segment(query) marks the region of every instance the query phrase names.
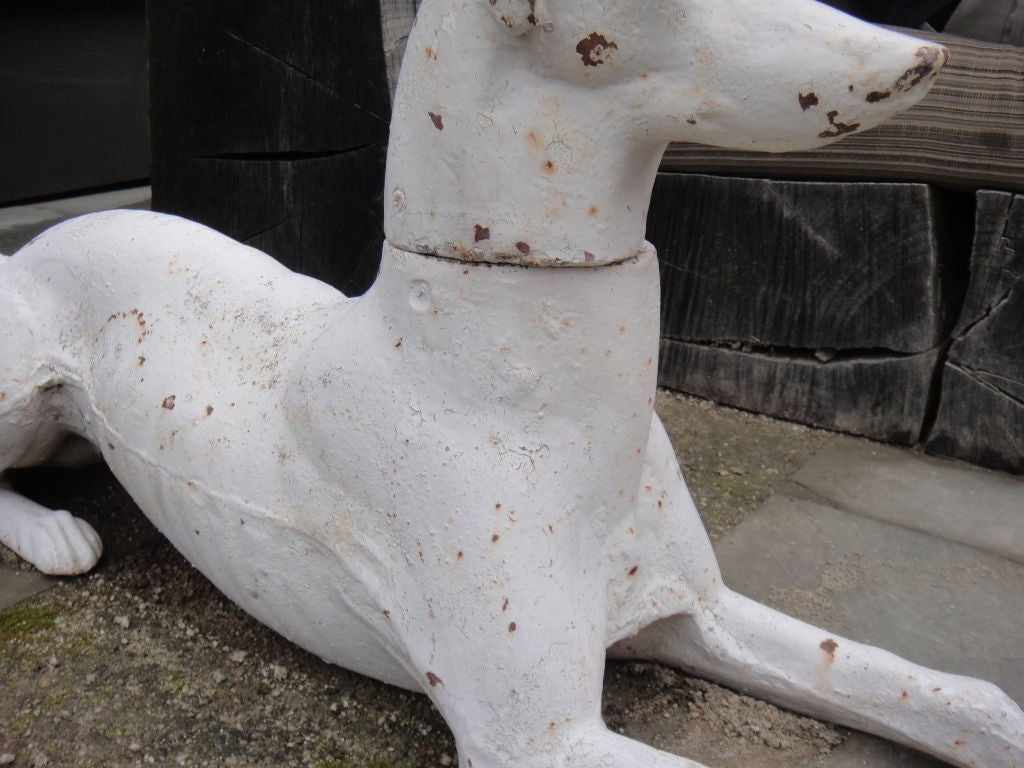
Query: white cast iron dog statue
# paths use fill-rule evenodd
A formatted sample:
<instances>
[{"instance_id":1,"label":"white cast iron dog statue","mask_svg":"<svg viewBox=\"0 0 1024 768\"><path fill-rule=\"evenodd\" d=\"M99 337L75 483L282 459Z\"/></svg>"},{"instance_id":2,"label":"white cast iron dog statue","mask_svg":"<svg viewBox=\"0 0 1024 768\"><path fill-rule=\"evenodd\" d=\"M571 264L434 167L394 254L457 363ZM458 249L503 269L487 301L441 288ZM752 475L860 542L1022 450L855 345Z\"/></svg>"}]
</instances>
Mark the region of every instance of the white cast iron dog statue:
<instances>
[{"instance_id":1,"label":"white cast iron dog statue","mask_svg":"<svg viewBox=\"0 0 1024 768\"><path fill-rule=\"evenodd\" d=\"M599 718L605 654L662 660L806 712L913 745L961 767L1024 767L1024 719L1018 707L990 683L934 672L791 619L727 590L653 404L658 343L658 274L654 250L642 240L648 198L661 151L670 138L773 150L812 147L877 122L918 100L947 55L943 49L869 27L808 0L427 0L408 46L393 126L387 193L387 239L380 279L365 297L352 300L206 228L171 217L139 212L107 212L61 224L0 264L0 467L23 466L53 457L71 434L90 441L157 527L224 592L259 619L328 661L430 695L454 731L463 768L696 768L696 764L607 731ZM34 505L7 487L0 491L0 540L53 574L85 571L99 557L100 543L85 522Z\"/></svg>"}]
</instances>

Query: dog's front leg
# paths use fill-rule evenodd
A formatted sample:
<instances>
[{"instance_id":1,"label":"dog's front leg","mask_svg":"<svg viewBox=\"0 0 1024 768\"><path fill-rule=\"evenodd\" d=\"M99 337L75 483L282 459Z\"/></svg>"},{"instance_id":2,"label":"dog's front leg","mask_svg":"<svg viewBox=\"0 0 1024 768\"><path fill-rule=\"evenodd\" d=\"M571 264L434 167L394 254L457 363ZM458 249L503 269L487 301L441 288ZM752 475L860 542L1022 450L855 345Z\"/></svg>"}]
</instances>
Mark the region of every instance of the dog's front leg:
<instances>
[{"instance_id":1,"label":"dog's front leg","mask_svg":"<svg viewBox=\"0 0 1024 768\"><path fill-rule=\"evenodd\" d=\"M102 543L97 533L88 523L63 510L50 510L20 495L0 475L0 542L45 573L53 575L73 575L87 572L97 563L102 553Z\"/></svg>"},{"instance_id":2,"label":"dog's front leg","mask_svg":"<svg viewBox=\"0 0 1024 768\"><path fill-rule=\"evenodd\" d=\"M469 582L483 586L444 598L429 599L424 607L425 617L411 658L417 677L454 732L462 768L706 768L701 764L660 751L607 730L600 716L601 692L605 660L603 608L597 592L588 588L595 580L577 572L569 579L569 569L543 555L548 548L539 543L531 548L540 558L516 558L517 583L533 582L535 591L498 589L503 595L494 607L484 598L501 578L493 568L481 569Z\"/></svg>"},{"instance_id":3,"label":"dog's front leg","mask_svg":"<svg viewBox=\"0 0 1024 768\"><path fill-rule=\"evenodd\" d=\"M618 643L610 652L614 656L656 660L723 683L794 710L868 732L917 748L963 768L1017 768L1024 765L1024 713L1005 693L991 683L927 669L885 651L836 636L734 593L721 583L717 565L676 465L666 436L655 419L647 457L645 482L656 494L641 495L640 524L653 519L665 528L654 538L665 543L658 556L660 571L665 571L675 548L677 592L690 591L681 612L652 624L635 637ZM643 509L652 506L656 497L660 508Z\"/></svg>"}]
</instances>

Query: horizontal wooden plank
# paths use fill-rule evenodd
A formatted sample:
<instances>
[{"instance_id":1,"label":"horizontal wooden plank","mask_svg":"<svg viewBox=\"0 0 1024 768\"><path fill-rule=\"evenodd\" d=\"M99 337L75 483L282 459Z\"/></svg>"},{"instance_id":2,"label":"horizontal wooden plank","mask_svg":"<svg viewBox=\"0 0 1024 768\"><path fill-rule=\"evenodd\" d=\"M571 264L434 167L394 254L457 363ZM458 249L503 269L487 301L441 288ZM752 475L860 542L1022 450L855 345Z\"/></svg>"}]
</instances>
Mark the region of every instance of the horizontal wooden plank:
<instances>
[{"instance_id":1,"label":"horizontal wooden plank","mask_svg":"<svg viewBox=\"0 0 1024 768\"><path fill-rule=\"evenodd\" d=\"M857 434L889 442L914 445L919 437L927 415L929 389L939 360L938 350L902 357L869 356L837 358L827 363L813 358L746 352L661 339L660 385L736 407L819 427Z\"/></svg>"},{"instance_id":2,"label":"horizontal wooden plank","mask_svg":"<svg viewBox=\"0 0 1024 768\"><path fill-rule=\"evenodd\" d=\"M734 342L805 349L883 349L907 355L930 350L952 329L958 297L946 290L959 256L962 271L969 242L962 242L972 214L967 210L960 232L948 225L954 220L941 196L927 185L782 182L682 174L658 174L649 216L648 237L658 248L662 266L663 336L694 342Z\"/></svg>"}]
</instances>

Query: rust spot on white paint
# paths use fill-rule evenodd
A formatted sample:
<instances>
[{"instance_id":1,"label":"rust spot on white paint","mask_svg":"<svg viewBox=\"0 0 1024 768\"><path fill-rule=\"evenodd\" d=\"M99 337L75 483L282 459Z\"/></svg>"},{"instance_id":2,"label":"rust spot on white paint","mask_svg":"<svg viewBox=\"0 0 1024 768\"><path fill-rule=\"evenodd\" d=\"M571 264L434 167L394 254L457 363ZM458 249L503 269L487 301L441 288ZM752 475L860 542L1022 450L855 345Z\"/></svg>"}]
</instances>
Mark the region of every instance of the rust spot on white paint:
<instances>
[{"instance_id":1,"label":"rust spot on white paint","mask_svg":"<svg viewBox=\"0 0 1024 768\"><path fill-rule=\"evenodd\" d=\"M576 47L576 52L580 54L584 66L591 67L596 67L605 63L610 59L614 51L618 50L618 45L614 42L609 40L603 35L597 32L593 32L587 37L580 40Z\"/></svg>"}]
</instances>

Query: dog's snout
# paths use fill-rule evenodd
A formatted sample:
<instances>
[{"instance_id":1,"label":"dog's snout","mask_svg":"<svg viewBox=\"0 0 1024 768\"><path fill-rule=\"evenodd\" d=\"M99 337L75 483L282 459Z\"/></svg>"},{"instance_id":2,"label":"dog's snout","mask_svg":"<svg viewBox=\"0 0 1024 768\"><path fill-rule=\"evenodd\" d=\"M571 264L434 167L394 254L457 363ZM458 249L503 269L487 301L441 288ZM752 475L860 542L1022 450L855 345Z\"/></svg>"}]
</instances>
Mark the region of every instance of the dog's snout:
<instances>
[{"instance_id":1,"label":"dog's snout","mask_svg":"<svg viewBox=\"0 0 1024 768\"><path fill-rule=\"evenodd\" d=\"M948 48L938 45L923 45L915 51L913 64L906 69L894 83L893 90L897 92L907 91L924 82L934 79L947 63L949 58Z\"/></svg>"}]
</instances>

